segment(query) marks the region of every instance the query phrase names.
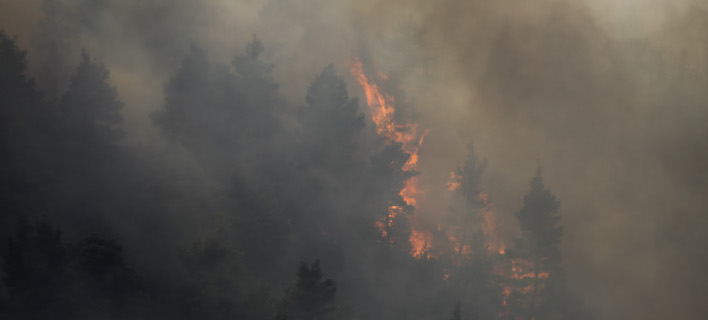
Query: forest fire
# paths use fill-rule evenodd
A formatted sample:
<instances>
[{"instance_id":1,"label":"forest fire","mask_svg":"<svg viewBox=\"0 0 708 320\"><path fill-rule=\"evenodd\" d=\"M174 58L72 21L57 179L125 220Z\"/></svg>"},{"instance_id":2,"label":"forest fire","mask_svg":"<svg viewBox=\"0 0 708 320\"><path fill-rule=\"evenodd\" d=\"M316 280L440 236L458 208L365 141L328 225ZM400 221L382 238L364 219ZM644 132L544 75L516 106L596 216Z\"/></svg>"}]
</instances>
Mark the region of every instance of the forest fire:
<instances>
[{"instance_id":1,"label":"forest fire","mask_svg":"<svg viewBox=\"0 0 708 320\"><path fill-rule=\"evenodd\" d=\"M498 228L496 214L492 210L491 205L488 201L487 194L480 194L485 204L482 210L482 215L484 219L484 223L482 225L482 230L485 236L487 249L490 255L496 253L503 255L505 252L505 246L501 238L501 234Z\"/></svg>"},{"instance_id":2,"label":"forest fire","mask_svg":"<svg viewBox=\"0 0 708 320\"><path fill-rule=\"evenodd\" d=\"M523 258L516 254L508 256L497 220L497 216L487 194L479 191L477 181L469 179L475 176L478 168L474 161L456 172L450 172L449 180L446 184L447 189L464 199L464 204L459 212L471 213L471 217L479 217L467 220L470 224L465 227L457 225L449 225L445 227L449 250L454 256L467 258L478 257L468 244L469 231L464 228L480 228L486 250L482 255L490 258L493 264L493 274L497 277L493 281L500 289L502 300L502 316L506 318L519 319L528 319L528 315L518 315L511 305L522 306L527 309L533 309L535 304L538 300L538 293L545 288L546 281L551 274L540 265L527 258ZM453 259L456 264L465 263L465 259Z\"/></svg>"},{"instance_id":3,"label":"forest fire","mask_svg":"<svg viewBox=\"0 0 708 320\"><path fill-rule=\"evenodd\" d=\"M350 64L351 72L364 91L367 100L367 104L371 112L372 120L375 124L378 134L382 136L387 144L399 143L402 150L410 156L401 169L406 172L415 172L417 168L419 149L427 132L420 133L417 123L398 123L395 119L395 98L383 92L374 79L368 78L364 71L361 61L357 58L353 58ZM399 194L406 204L414 208L418 205L418 200L423 194L419 187L417 176L412 176L404 181L404 187L400 190ZM417 230L412 226L411 235L409 240L411 247L411 255L420 258L429 248L431 233ZM376 224L383 236L387 236L384 226L391 226L394 219L405 211L399 206L391 204L389 207L387 221L380 221ZM377 70L376 77L380 80L386 80L387 76Z\"/></svg>"},{"instance_id":4,"label":"forest fire","mask_svg":"<svg viewBox=\"0 0 708 320\"><path fill-rule=\"evenodd\" d=\"M429 232L412 229L411 232L410 242L411 246L411 252L410 252L413 257L420 258L427 254L430 249L430 244L432 239L432 235Z\"/></svg>"},{"instance_id":5,"label":"forest fire","mask_svg":"<svg viewBox=\"0 0 708 320\"><path fill-rule=\"evenodd\" d=\"M466 204L464 208L478 218L465 218L457 223L438 224L438 230L446 239L446 249L439 248L440 242L433 246L434 233L421 227L413 214L407 217L410 223L410 256L417 258L433 258L444 252L451 254L450 261L460 266L477 254L491 258L494 263L493 272L496 276L502 296L502 306L506 315L513 315L510 304L532 305L536 298L538 290L543 290L544 280L549 278L549 273L541 270L529 260L516 257L508 256L494 209L486 193L479 192L477 182L469 180L479 168L472 164L472 171L462 170L458 172L450 172L450 178L446 185L448 190L462 196ZM418 152L426 132L420 133L417 123L398 123L395 118L395 98L382 90L376 81L383 81L388 78L378 71L373 72L374 76L368 78L359 59L353 58L350 65L351 71L365 93L372 119L376 126L377 133L382 136L387 144L399 144L401 148L409 157L401 169L405 172L415 172L418 164ZM375 226L384 238L391 237L389 233L395 224L396 219L409 212L405 205L389 203L387 216L378 221ZM416 209L423 193L420 189L418 178L414 175L405 180L399 194L407 206ZM483 236L484 242L482 249L474 249L471 243L475 226ZM447 271L444 276L445 281L451 275ZM473 252L479 250L483 252Z\"/></svg>"},{"instance_id":6,"label":"forest fire","mask_svg":"<svg viewBox=\"0 0 708 320\"><path fill-rule=\"evenodd\" d=\"M461 181L462 177L454 172L450 172L450 180L447 182L447 186L450 191L455 191L459 189L461 185Z\"/></svg>"}]
</instances>

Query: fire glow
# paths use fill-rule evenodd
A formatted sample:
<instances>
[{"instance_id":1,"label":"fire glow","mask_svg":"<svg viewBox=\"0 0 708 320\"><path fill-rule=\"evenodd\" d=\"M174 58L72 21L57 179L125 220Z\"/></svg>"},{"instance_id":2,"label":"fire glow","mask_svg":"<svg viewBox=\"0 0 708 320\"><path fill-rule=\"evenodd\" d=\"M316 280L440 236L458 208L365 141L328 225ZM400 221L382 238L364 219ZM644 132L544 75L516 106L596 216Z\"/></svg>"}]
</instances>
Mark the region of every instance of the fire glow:
<instances>
[{"instance_id":1,"label":"fire glow","mask_svg":"<svg viewBox=\"0 0 708 320\"><path fill-rule=\"evenodd\" d=\"M402 150L410 156L401 169L406 172L416 172L418 163L418 153L427 132L420 132L417 123L398 123L394 116L396 111L394 97L384 92L376 81L383 81L388 78L376 69L373 77L368 77L359 58L353 58L350 64L351 73L365 93L372 119L376 126L377 132L387 144L399 144ZM538 270L532 262L522 259L506 256L506 249L497 220L497 215L485 192L476 195L474 208L481 217L481 230L484 236L486 256L495 258L494 274L500 279L498 283L503 297L503 307L508 309L503 314L512 315L508 302L514 291L524 297L529 297L535 289L533 284L525 284L521 286L509 284L508 281L548 280L549 272ZM438 232L442 232L447 238L447 249L433 248L433 232L423 229L412 214L409 218L410 226L410 255L416 258L436 258L440 252L454 253L456 264L464 263L473 256L473 248L466 242L465 231L459 226L437 224ZM418 178L414 175L404 181L403 187L399 193L405 204L415 209L424 194L420 189ZM382 237L387 238L395 220L407 212L406 208L398 204L389 203L387 216L376 222L375 226L379 231ZM450 179L446 186L450 192L458 192L463 186L463 176L454 172L450 172ZM536 286L543 288L543 281L536 281ZM451 275L447 271L442 279L447 280Z\"/></svg>"},{"instance_id":2,"label":"fire glow","mask_svg":"<svg viewBox=\"0 0 708 320\"><path fill-rule=\"evenodd\" d=\"M387 144L399 143L403 151L410 156L402 168L406 172L416 171L418 160L418 152L423 142L426 132L420 133L418 123L399 123L394 119L395 109L395 98L383 92L374 79L369 79L365 73L361 61L357 58L353 58L350 64L351 72L354 76L366 95L367 104L371 112L372 120L375 124L378 134L382 136ZM412 176L404 181L404 187L400 190L399 194L406 204L414 208L418 206L418 201L423 195L416 176ZM411 246L411 254L416 257L420 257L428 250L432 233L415 229L413 225L409 241ZM389 205L387 221L379 221L376 225L384 237L388 234L384 227L392 225L393 220L404 211L398 206ZM376 70L377 77L382 80L386 80L387 76Z\"/></svg>"}]
</instances>

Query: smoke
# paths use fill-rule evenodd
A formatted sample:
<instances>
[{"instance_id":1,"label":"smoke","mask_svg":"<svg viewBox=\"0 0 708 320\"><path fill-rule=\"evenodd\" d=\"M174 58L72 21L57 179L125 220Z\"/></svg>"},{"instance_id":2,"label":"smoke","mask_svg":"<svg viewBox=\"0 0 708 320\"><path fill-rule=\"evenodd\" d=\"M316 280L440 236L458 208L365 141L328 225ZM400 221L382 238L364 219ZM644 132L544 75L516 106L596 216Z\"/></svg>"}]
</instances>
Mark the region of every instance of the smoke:
<instances>
[{"instance_id":1,"label":"smoke","mask_svg":"<svg viewBox=\"0 0 708 320\"><path fill-rule=\"evenodd\" d=\"M542 163L547 185L561 200L564 263L571 286L601 318L697 318L708 313L704 303L708 295L708 281L703 273L708 264L705 252L708 202L708 89L708 6L697 1L489 1L270 1L164 1L71 1L7 0L0 5L0 27L17 36L19 45L30 50L30 71L52 99L65 88L83 47L111 68L111 79L125 104L126 130L131 144L162 143L149 116L163 107L163 87L193 43L203 47L211 60L226 64L256 35L266 45L262 59L275 64L274 75L293 115L304 102L306 87L324 67L332 62L349 83L350 94L364 98L353 78L346 74L350 56L361 55L398 80L412 109L408 116L429 132L420 151L420 182L427 195L416 212L425 223L435 224L437 214L447 206L443 192L450 173L462 164L469 143L474 143L477 153L489 160L484 185L499 215L504 237L509 242L518 228L514 218L538 160ZM71 10L47 11L51 2ZM58 65L69 66L67 70L46 69Z\"/></svg>"}]
</instances>

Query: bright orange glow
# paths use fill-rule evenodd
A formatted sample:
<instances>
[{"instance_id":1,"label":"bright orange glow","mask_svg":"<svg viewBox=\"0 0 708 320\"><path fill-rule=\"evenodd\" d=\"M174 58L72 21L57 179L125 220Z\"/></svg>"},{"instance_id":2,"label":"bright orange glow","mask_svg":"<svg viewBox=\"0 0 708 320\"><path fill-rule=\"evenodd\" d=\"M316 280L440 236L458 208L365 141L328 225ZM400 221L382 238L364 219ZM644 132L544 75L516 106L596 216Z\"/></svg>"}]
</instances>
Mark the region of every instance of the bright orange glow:
<instances>
[{"instance_id":1,"label":"bright orange glow","mask_svg":"<svg viewBox=\"0 0 708 320\"><path fill-rule=\"evenodd\" d=\"M527 308L529 307L531 296L536 289L541 290L546 286L545 281L528 281L535 279L543 280L550 278L550 273L546 271L535 271L536 267L533 262L523 259L518 258L514 259L506 259L501 263L495 266L493 272L501 278L508 280L500 283L502 287L503 302L502 307L509 307L509 299L513 299L516 304L519 304ZM505 315L514 315L515 311L506 308ZM513 319L525 319L527 318L516 315ZM512 293L518 293L517 297L512 297ZM522 282L517 282L514 286L514 281L527 280ZM534 285L538 285L538 288L534 289Z\"/></svg>"},{"instance_id":2,"label":"bright orange glow","mask_svg":"<svg viewBox=\"0 0 708 320\"><path fill-rule=\"evenodd\" d=\"M493 268L493 272L497 277L503 296L504 318L527 319L514 314L509 305L516 303L529 304L527 300L536 289L542 289L550 275L546 270L537 270L535 265L529 260L508 257L495 211L489 200L488 193L479 193L470 205L482 219L481 230L484 236L485 246L479 254L494 258L496 264ZM399 123L396 117L395 98L383 91L379 84L388 79L386 75L375 69L367 74L359 58L353 58L350 63L350 71L365 94L372 120L378 133L387 145L398 144L409 157L401 169L407 172L414 172L418 169L419 150L428 131L420 129L417 123ZM466 230L469 226L457 225L453 222L440 221L443 225L437 224L437 235L447 236L447 242L436 237L435 248L432 247L434 226L430 226L430 232L413 215L409 215L410 235L408 241L410 245L410 256L417 258L437 258L444 253L450 255L454 264L461 265L473 258L471 242L472 233L479 229ZM391 236L390 232L396 220L409 213L410 209L416 209L425 193L420 188L418 177L413 176L403 181L403 187L398 193L406 205L399 202L389 203L387 215L374 224L384 239ZM450 172L450 178L446 185L448 190L454 192L463 188L463 177L455 172ZM450 278L450 270L444 270L443 281Z\"/></svg>"},{"instance_id":3,"label":"bright orange glow","mask_svg":"<svg viewBox=\"0 0 708 320\"><path fill-rule=\"evenodd\" d=\"M462 177L453 172L450 172L450 179L447 183L447 186L450 191L455 191L459 189L461 185L461 181Z\"/></svg>"},{"instance_id":4,"label":"bright orange glow","mask_svg":"<svg viewBox=\"0 0 708 320\"><path fill-rule=\"evenodd\" d=\"M483 205L482 212L484 220L482 226L482 230L485 236L488 253L490 255L497 253L501 255L505 254L505 246L502 240L500 232L497 223L497 215L492 211L492 206L488 199L488 194L484 193L480 193L478 196Z\"/></svg>"},{"instance_id":5,"label":"bright orange glow","mask_svg":"<svg viewBox=\"0 0 708 320\"><path fill-rule=\"evenodd\" d=\"M404 188L398 193L408 205L415 207L417 206L418 199L422 194L418 187L418 181L417 177L411 177L404 182Z\"/></svg>"},{"instance_id":6,"label":"bright orange glow","mask_svg":"<svg viewBox=\"0 0 708 320\"><path fill-rule=\"evenodd\" d=\"M458 255L468 256L472 254L472 250L469 244L462 244L460 239L457 239L456 235L459 232L455 232L454 228L450 227L447 231L447 235L448 241L451 246L454 253Z\"/></svg>"},{"instance_id":7,"label":"bright orange glow","mask_svg":"<svg viewBox=\"0 0 708 320\"><path fill-rule=\"evenodd\" d=\"M355 57L351 63L351 71L354 76L363 89L367 99L367 103L372 113L372 119L376 126L378 133L383 136L387 143L400 143L404 152L408 153L411 156L402 169L409 171L415 169L418 159L418 151L427 132L419 133L418 124L412 123L398 124L394 118L395 108L395 98L382 92L377 84L369 79L364 72L361 62ZM379 78L386 80L385 76L379 72Z\"/></svg>"},{"instance_id":8,"label":"bright orange glow","mask_svg":"<svg viewBox=\"0 0 708 320\"><path fill-rule=\"evenodd\" d=\"M353 58L350 64L351 72L364 91L371 114L372 120L376 126L377 131L384 139L385 143L390 144L396 143L401 145L401 149L408 154L409 158L401 169L408 172L416 171L418 162L418 151L427 132L420 133L417 123L399 123L394 119L395 111L395 99L381 90L375 79L369 79L363 69L363 65L358 58ZM414 208L418 205L418 201L424 193L420 190L417 177L413 176L404 181L404 187L400 190L399 194L406 204ZM426 235L422 231L412 230L410 241L412 255L418 257L428 250L430 241L425 239ZM391 227L392 221L403 212L402 208L392 205L389 208L388 222L380 221L375 224L383 236L386 237L386 226ZM376 78L380 80L387 80L387 76L376 69ZM413 230L416 227L411 223Z\"/></svg>"},{"instance_id":9,"label":"bright orange glow","mask_svg":"<svg viewBox=\"0 0 708 320\"><path fill-rule=\"evenodd\" d=\"M424 231L419 231L412 228L410 239L411 249L410 253L413 257L420 258L425 254L427 254L430 248L430 242L432 239L432 234L428 232Z\"/></svg>"}]
</instances>

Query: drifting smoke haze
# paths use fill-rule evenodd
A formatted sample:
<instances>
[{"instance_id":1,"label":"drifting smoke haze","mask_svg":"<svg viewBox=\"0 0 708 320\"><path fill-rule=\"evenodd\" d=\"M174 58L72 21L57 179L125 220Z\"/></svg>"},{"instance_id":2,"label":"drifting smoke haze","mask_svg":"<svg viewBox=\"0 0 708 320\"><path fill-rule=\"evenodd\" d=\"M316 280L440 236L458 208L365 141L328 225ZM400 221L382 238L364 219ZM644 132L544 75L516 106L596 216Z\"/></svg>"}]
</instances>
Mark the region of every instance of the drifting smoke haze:
<instances>
[{"instance_id":1,"label":"drifting smoke haze","mask_svg":"<svg viewBox=\"0 0 708 320\"><path fill-rule=\"evenodd\" d=\"M168 157L173 168L191 167L195 159L172 147L153 120L164 109L166 86L195 44L202 49L216 70L228 65L256 35L265 48L259 59L274 65L272 76L279 86L281 108L277 117L285 128L298 128L308 87L330 62L347 84L350 97L359 97L359 112L366 113L365 126L375 128L364 91L350 69L354 58L360 59L368 73L378 70L389 79L382 87L396 98L399 123L416 123L425 139L418 151L417 178L421 192L415 213L419 229L434 230L450 204L449 175L463 165L471 142L478 157L488 159L481 184L496 215L499 236L508 247L520 233L515 213L521 208L536 166L541 162L545 184L560 201L564 241L560 245L568 287L598 319L696 319L708 317L708 280L705 275L708 260L708 125L708 6L699 1L473 1L232 1L222 0L78 1L4 0L0 5L0 29L17 38L17 45L28 52L28 72L47 99L58 99L68 87L83 48L110 70L110 81L123 103L125 144ZM200 237L206 224L189 229L194 218L180 216L168 232L180 247ZM224 194L208 190L218 184L206 169L189 169L205 198L214 199ZM347 207L366 195L339 193L327 204L352 216ZM271 141L273 149L289 149L290 141ZM311 261L319 257L305 255L290 258ZM372 133L361 141L376 141ZM151 254L131 253L140 259ZM332 222L343 228L350 222ZM249 164L237 170L249 171Z\"/></svg>"}]
</instances>

